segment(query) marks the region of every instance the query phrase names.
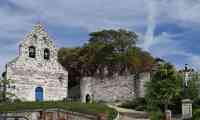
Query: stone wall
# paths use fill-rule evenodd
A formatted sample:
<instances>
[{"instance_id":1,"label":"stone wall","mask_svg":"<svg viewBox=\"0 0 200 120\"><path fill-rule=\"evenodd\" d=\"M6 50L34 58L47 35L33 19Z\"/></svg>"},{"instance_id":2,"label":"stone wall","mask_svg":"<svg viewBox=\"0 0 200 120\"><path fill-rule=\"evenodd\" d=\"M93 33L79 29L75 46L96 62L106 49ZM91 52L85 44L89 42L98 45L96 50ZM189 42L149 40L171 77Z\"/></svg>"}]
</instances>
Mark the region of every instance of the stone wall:
<instances>
[{"instance_id":1,"label":"stone wall","mask_svg":"<svg viewBox=\"0 0 200 120\"><path fill-rule=\"evenodd\" d=\"M124 76L118 76L108 77L103 79L91 77L84 77L81 81L81 98L82 102L86 102L86 96L88 95L93 99L97 101L113 102L118 101L122 101L131 100L136 97L144 97L145 92L144 91L145 88L144 87L145 82L150 80L150 74L148 73L143 73L141 74L140 74L138 79L135 79L134 75Z\"/></svg>"},{"instance_id":2,"label":"stone wall","mask_svg":"<svg viewBox=\"0 0 200 120\"><path fill-rule=\"evenodd\" d=\"M7 79L10 79L14 81L14 83L15 89L9 89L9 91L14 93L16 96L22 100L29 101L34 101L35 99L35 89L38 87L42 87L44 91L43 93L44 95L44 100L62 100L62 99L67 97L68 81L68 72L64 70L62 66L58 63L57 58L57 50L52 41L44 30L42 26L39 24L34 27L33 31L28 34L25 39L20 45L19 56L12 61L7 64L6 69L6 75ZM35 58L33 58L29 57L29 47L33 45L36 49L36 54ZM44 59L44 49L49 49L50 53L50 59L48 60ZM36 36L38 37L33 37Z\"/></svg>"},{"instance_id":3,"label":"stone wall","mask_svg":"<svg viewBox=\"0 0 200 120\"><path fill-rule=\"evenodd\" d=\"M96 120L99 118L96 116L90 115L81 113L73 112L57 109L53 110L54 109L50 110L40 111L28 111L20 112L4 113L0 113L0 120L2 115L3 116L13 117L8 119L9 120L15 120L15 118L19 117L19 120L26 120L25 118L27 118L29 120ZM26 117L24 118L23 118L21 117Z\"/></svg>"}]
</instances>

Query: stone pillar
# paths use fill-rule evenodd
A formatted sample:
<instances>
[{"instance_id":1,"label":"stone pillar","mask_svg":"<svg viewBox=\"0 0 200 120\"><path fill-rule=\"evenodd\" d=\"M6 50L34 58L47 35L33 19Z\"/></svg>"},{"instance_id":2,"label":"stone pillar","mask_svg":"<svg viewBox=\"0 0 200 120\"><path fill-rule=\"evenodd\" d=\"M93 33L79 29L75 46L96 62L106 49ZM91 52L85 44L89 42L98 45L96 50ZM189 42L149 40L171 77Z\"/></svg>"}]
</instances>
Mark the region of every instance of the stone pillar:
<instances>
[{"instance_id":1,"label":"stone pillar","mask_svg":"<svg viewBox=\"0 0 200 120\"><path fill-rule=\"evenodd\" d=\"M31 120L38 120L39 116L38 118L39 114L38 112L33 112L31 115Z\"/></svg>"},{"instance_id":2,"label":"stone pillar","mask_svg":"<svg viewBox=\"0 0 200 120\"><path fill-rule=\"evenodd\" d=\"M58 120L59 116L58 118L58 112L54 111L53 114L53 120Z\"/></svg>"},{"instance_id":3,"label":"stone pillar","mask_svg":"<svg viewBox=\"0 0 200 120\"><path fill-rule=\"evenodd\" d=\"M143 72L145 73L140 73L139 75L139 79L135 81L137 81L136 84L135 88L136 86L136 96L139 97L144 97L145 95L145 86L146 82L150 81L151 77L150 79L150 72Z\"/></svg>"},{"instance_id":4,"label":"stone pillar","mask_svg":"<svg viewBox=\"0 0 200 120\"><path fill-rule=\"evenodd\" d=\"M182 119L185 120L190 120L192 117L192 101L189 99L186 99L182 100Z\"/></svg>"},{"instance_id":5,"label":"stone pillar","mask_svg":"<svg viewBox=\"0 0 200 120\"><path fill-rule=\"evenodd\" d=\"M172 120L171 112L172 111L169 110L165 111L165 120Z\"/></svg>"}]
</instances>

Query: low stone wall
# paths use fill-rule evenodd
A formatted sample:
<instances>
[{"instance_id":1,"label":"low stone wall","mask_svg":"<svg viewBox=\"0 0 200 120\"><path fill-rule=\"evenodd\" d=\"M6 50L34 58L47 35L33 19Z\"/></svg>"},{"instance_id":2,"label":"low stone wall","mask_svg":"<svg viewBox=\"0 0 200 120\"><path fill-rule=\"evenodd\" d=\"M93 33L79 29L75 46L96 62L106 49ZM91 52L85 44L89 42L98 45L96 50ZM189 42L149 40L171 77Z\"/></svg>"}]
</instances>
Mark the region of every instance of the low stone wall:
<instances>
[{"instance_id":1,"label":"low stone wall","mask_svg":"<svg viewBox=\"0 0 200 120\"><path fill-rule=\"evenodd\" d=\"M116 77L105 78L103 79L91 77L86 77L82 79L81 84L81 97L83 102L86 102L86 96L89 95L90 97L91 98L97 101L101 101L112 102L119 100L121 101L131 99L135 97L134 88L134 77L132 76L114 76Z\"/></svg>"},{"instance_id":2,"label":"low stone wall","mask_svg":"<svg viewBox=\"0 0 200 120\"><path fill-rule=\"evenodd\" d=\"M144 97L145 91L145 83L150 80L150 73L141 73L138 78L133 75L125 76L121 76L115 75L117 76L107 77L102 79L93 77L84 77L81 81L81 87L80 85L81 91L81 98L82 102L86 102L86 96L90 95L90 98L96 101L114 102L117 101L124 101L131 100L136 97Z\"/></svg>"},{"instance_id":3,"label":"low stone wall","mask_svg":"<svg viewBox=\"0 0 200 120\"><path fill-rule=\"evenodd\" d=\"M6 120L16 120L17 117L18 119L19 120L99 120L97 116L89 115L81 113L73 112L57 109L48 109L50 110L40 111L41 110L33 111L23 111L19 112L5 113L1 113L0 116L0 120L1 120L1 116L5 116L12 117L13 115L13 118L9 118ZM25 118L22 118L23 117ZM25 119L26 118L28 119Z\"/></svg>"}]
</instances>

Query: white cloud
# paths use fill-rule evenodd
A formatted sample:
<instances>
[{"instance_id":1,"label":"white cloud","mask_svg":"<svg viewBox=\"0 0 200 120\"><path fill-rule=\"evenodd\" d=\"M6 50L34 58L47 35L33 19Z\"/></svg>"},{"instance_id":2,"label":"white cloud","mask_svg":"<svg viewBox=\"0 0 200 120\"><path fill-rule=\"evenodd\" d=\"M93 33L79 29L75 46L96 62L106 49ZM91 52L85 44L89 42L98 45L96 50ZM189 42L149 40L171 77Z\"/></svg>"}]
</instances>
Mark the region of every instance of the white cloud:
<instances>
[{"instance_id":1,"label":"white cloud","mask_svg":"<svg viewBox=\"0 0 200 120\"><path fill-rule=\"evenodd\" d=\"M95 30L100 27L117 27L122 26L120 27L138 26L138 22L140 26L141 24L145 24L145 22L143 18L145 17L144 3L143 1L133 0L126 0L126 2L123 1L125 0L112 1L114 0L83 0L85 1L79 0L71 0L67 1L63 0L59 0L54 2L50 2L47 0L42 0L39 2L35 2L35 0L9 0L13 3L21 7L22 8L28 9L30 11L34 11L34 15L41 18L41 19L51 23L58 24L76 26L81 26L86 28L90 30ZM139 20L140 22L137 21Z\"/></svg>"},{"instance_id":2,"label":"white cloud","mask_svg":"<svg viewBox=\"0 0 200 120\"><path fill-rule=\"evenodd\" d=\"M164 32L162 34L155 36L155 30L157 25L167 23L173 23L184 27L188 27L192 29L200 23L200 14L197 12L200 11L200 0L116 0L58 0L54 1L44 0L9 0L7 1L17 7L1 6L0 9L0 16L1 20L0 25L0 47L4 45L2 41L9 40L11 45L16 47L10 47L11 51L17 50L17 43L24 38L24 35L29 31L36 22L40 20L46 24L51 24L56 26L71 27L79 27L84 29L90 32L106 28L128 28L146 36L142 38L145 40L141 45L144 49L152 52L155 56L164 57L176 54L184 54L183 50L181 47L181 42L174 40L175 38L171 34ZM12 57L5 48L4 50L0 49L1 59L0 70L3 63ZM145 31L140 29L145 29L144 28L148 29ZM194 62L196 60L196 58L193 58ZM10 55L5 55L8 53Z\"/></svg>"},{"instance_id":3,"label":"white cloud","mask_svg":"<svg viewBox=\"0 0 200 120\"><path fill-rule=\"evenodd\" d=\"M96 31L97 29L110 28L117 28L122 27L126 28L130 27L139 28L144 25L145 21L144 16L145 16L143 8L142 9L143 4L142 2L135 0L135 2L132 0L128 0L125 2L122 0L117 1L109 0L83 0L85 1L79 0L59 0L55 1L43 0L8 0L9 4L12 4L13 8L8 5L1 6L0 11L0 16L1 20L0 25L0 47L1 47L0 51L1 57L0 61L1 61L0 67L1 71L6 62L15 56L9 52L17 50L18 45L16 44L20 41L23 40L26 33L30 31L33 25L34 24L39 21L42 21L42 23L65 27L79 27L85 29L89 31ZM9 47L9 50L2 47L3 46L8 46L8 44L15 47Z\"/></svg>"},{"instance_id":4,"label":"white cloud","mask_svg":"<svg viewBox=\"0 0 200 120\"><path fill-rule=\"evenodd\" d=\"M182 69L184 64L189 64L190 66L191 67L198 71L200 71L200 55L198 54L196 54L191 51L187 51L185 48L186 45L181 42L183 41L179 41L175 39L179 36L183 36L185 34L171 34L163 32L159 35L154 37L153 41L149 49L150 52L156 57L167 58L169 61L171 58L175 58L178 59L178 56L183 56L181 57L185 59L179 59L177 63L176 62L176 66L178 69ZM140 47L143 47L143 44L141 44ZM186 63L183 63L184 62Z\"/></svg>"},{"instance_id":5,"label":"white cloud","mask_svg":"<svg viewBox=\"0 0 200 120\"><path fill-rule=\"evenodd\" d=\"M155 43L154 38L154 33L156 26L157 22L156 24L156 18L158 14L157 12L157 8L156 5L157 5L156 1L150 1L152 2L147 2L148 11L147 20L147 29L146 34L144 40L143 48L148 51L151 46Z\"/></svg>"}]
</instances>

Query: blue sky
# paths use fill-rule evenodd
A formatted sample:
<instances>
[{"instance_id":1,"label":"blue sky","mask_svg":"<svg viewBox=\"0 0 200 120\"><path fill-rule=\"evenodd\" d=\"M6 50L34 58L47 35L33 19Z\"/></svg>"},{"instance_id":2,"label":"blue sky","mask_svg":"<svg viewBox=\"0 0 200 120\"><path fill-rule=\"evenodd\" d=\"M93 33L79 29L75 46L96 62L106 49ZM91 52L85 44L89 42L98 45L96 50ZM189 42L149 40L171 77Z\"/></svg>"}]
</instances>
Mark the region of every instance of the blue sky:
<instances>
[{"instance_id":1,"label":"blue sky","mask_svg":"<svg viewBox=\"0 0 200 120\"><path fill-rule=\"evenodd\" d=\"M185 63L187 63L194 68L198 70L200 69L200 49L199 45L200 37L200 0L0 0L0 72L2 72L5 64L18 55L18 48L19 42L23 40L28 32L30 32L35 24L40 21L53 39L58 47L69 47L80 46L88 40L90 32L106 29L115 29L122 28L134 31L139 35L140 42L137 45L148 51L155 57L160 57L169 61L174 64L178 69L182 68Z\"/></svg>"}]
</instances>

